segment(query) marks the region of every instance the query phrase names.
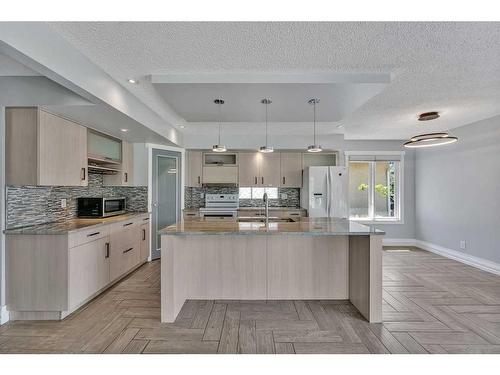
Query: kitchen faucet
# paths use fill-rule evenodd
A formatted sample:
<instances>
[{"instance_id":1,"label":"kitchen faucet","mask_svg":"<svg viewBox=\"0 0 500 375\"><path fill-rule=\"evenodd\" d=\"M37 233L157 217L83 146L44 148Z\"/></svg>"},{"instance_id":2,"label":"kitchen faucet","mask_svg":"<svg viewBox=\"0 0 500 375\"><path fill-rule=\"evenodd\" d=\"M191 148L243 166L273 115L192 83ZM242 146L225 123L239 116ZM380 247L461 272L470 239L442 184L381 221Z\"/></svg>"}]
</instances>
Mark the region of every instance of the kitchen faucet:
<instances>
[{"instance_id":1,"label":"kitchen faucet","mask_svg":"<svg viewBox=\"0 0 500 375\"><path fill-rule=\"evenodd\" d=\"M263 201L265 205L265 222L267 228L269 224L269 199L267 193L264 193L263 197Z\"/></svg>"}]
</instances>

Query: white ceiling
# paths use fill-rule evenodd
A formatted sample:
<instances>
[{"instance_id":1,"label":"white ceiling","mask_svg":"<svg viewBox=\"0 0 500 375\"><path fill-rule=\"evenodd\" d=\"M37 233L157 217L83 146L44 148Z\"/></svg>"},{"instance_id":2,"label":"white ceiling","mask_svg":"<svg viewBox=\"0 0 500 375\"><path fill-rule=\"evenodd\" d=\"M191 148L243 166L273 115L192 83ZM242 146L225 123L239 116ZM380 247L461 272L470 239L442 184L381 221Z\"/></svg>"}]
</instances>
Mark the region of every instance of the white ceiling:
<instances>
[{"instance_id":1,"label":"white ceiling","mask_svg":"<svg viewBox=\"0 0 500 375\"><path fill-rule=\"evenodd\" d=\"M328 122L343 121L346 139L403 139L420 132L450 129L500 114L500 23L370 23L364 22L336 23L284 23L280 22L242 23L129 23L125 22L105 23L83 23L51 23L52 27L90 59L128 89L138 98L163 118L176 118L177 126L186 125L185 132L194 132L214 119L207 100L189 100L184 102L173 94L179 87L157 87L150 82L150 75L187 73L196 75L210 73L226 74L295 73L392 73L391 84L372 97L367 94L357 103L342 103L342 91L332 94L332 107L320 109L319 115ZM303 122L305 113L291 103L280 107L274 105L272 114L275 120L292 118ZM432 110L442 111L442 118L429 123L420 123L415 119L418 113ZM258 121L259 112L242 108L240 120L236 110L228 120ZM231 88L225 83L221 93L229 103L234 97L246 104L244 95L230 96ZM202 89L185 88L190 97L202 98ZM125 80L130 77L139 78L139 85L130 85ZM331 133L333 128L325 125L318 132ZM289 91L283 98L291 98L295 91ZM304 134L310 134L310 127L303 126ZM317 97L328 95L318 90ZM270 84L269 90L280 88ZM207 97L211 89L205 88Z\"/></svg>"}]
</instances>

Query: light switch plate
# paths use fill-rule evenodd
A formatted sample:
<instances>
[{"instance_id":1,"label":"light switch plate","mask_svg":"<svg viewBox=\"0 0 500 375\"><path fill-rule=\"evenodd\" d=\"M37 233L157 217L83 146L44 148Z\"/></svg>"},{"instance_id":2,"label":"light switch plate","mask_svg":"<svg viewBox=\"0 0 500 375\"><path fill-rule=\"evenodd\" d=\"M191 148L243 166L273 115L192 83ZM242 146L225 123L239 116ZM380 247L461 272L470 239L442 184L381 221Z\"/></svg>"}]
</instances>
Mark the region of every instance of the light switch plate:
<instances>
[{"instance_id":1,"label":"light switch plate","mask_svg":"<svg viewBox=\"0 0 500 375\"><path fill-rule=\"evenodd\" d=\"M465 250L466 248L466 242L465 240L461 240L460 243L460 249Z\"/></svg>"},{"instance_id":2,"label":"light switch plate","mask_svg":"<svg viewBox=\"0 0 500 375\"><path fill-rule=\"evenodd\" d=\"M67 199L63 198L62 200L61 198L61 208L63 208L63 209L67 207Z\"/></svg>"}]
</instances>

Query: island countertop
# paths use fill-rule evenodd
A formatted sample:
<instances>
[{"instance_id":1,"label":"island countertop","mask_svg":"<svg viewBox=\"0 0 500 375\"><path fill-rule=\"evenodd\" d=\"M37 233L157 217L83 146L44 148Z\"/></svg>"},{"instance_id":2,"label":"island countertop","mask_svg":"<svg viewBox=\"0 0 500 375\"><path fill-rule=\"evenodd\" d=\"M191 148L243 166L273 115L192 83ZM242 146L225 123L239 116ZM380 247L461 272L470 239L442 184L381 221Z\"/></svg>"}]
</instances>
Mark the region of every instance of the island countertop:
<instances>
[{"instance_id":1,"label":"island countertop","mask_svg":"<svg viewBox=\"0 0 500 375\"><path fill-rule=\"evenodd\" d=\"M307 235L333 236L376 235L385 235L383 231L345 219L329 218L315 218L303 217L294 222L289 222L269 223L268 228L264 223L258 222L240 222L233 220L214 221L201 219L178 222L159 231L160 235L269 235L284 234Z\"/></svg>"}]
</instances>

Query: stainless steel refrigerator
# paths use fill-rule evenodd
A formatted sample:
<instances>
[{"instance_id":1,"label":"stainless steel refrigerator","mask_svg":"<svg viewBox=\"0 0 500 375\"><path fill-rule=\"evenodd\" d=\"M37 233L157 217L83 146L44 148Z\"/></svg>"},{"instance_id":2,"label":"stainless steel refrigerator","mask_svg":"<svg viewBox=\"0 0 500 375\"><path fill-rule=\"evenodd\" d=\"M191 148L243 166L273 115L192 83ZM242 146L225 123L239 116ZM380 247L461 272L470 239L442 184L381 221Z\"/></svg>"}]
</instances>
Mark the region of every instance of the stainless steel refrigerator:
<instances>
[{"instance_id":1,"label":"stainless steel refrigerator","mask_svg":"<svg viewBox=\"0 0 500 375\"><path fill-rule=\"evenodd\" d=\"M301 194L301 205L308 210L308 216L313 217L319 217L348 218L349 211L348 198L348 167L314 166L305 168L303 179L303 188Z\"/></svg>"}]
</instances>

